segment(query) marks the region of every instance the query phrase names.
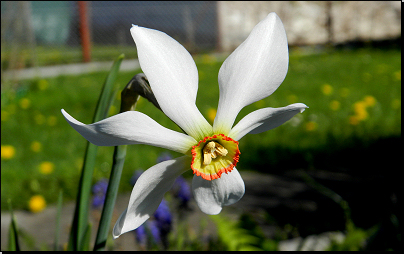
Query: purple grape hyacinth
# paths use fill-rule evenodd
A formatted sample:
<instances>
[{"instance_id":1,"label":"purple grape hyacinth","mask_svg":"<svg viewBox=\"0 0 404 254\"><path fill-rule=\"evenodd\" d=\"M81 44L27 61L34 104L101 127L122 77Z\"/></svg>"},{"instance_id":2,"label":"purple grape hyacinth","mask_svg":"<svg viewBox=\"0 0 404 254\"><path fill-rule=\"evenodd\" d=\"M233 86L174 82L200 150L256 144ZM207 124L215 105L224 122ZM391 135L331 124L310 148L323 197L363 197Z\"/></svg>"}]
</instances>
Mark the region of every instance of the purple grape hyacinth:
<instances>
[{"instance_id":1,"label":"purple grape hyacinth","mask_svg":"<svg viewBox=\"0 0 404 254\"><path fill-rule=\"evenodd\" d=\"M180 176L175 180L173 188L174 196L179 199L180 203L180 207L188 208L188 203L191 198L192 194L191 189L184 177Z\"/></svg>"},{"instance_id":2,"label":"purple grape hyacinth","mask_svg":"<svg viewBox=\"0 0 404 254\"><path fill-rule=\"evenodd\" d=\"M103 205L105 200L105 197L108 185L108 180L103 178L104 179L99 180L96 184L93 185L92 189L93 197L92 206L97 209L102 208Z\"/></svg>"}]
</instances>

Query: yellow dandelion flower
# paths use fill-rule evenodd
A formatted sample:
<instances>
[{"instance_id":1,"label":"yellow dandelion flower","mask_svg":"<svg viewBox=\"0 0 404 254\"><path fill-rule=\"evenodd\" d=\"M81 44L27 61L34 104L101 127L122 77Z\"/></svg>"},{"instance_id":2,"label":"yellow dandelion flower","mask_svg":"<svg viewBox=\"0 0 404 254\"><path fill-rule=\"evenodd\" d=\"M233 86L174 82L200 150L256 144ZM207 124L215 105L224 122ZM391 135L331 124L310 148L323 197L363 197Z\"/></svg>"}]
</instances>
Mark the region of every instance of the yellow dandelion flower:
<instances>
[{"instance_id":1,"label":"yellow dandelion flower","mask_svg":"<svg viewBox=\"0 0 404 254\"><path fill-rule=\"evenodd\" d=\"M46 90L48 88L48 84L49 85L47 80L43 79L42 79L38 81L38 88L41 90Z\"/></svg>"},{"instance_id":2,"label":"yellow dandelion flower","mask_svg":"<svg viewBox=\"0 0 404 254\"><path fill-rule=\"evenodd\" d=\"M1 145L1 158L4 159L10 159L14 157L15 155L15 148L13 146L9 145Z\"/></svg>"},{"instance_id":3,"label":"yellow dandelion flower","mask_svg":"<svg viewBox=\"0 0 404 254\"><path fill-rule=\"evenodd\" d=\"M40 125L44 124L46 120L44 115L43 115L39 113L40 114L36 114L34 117L34 121L35 119L36 124Z\"/></svg>"},{"instance_id":4,"label":"yellow dandelion flower","mask_svg":"<svg viewBox=\"0 0 404 254\"><path fill-rule=\"evenodd\" d=\"M365 109L366 109L367 105L364 101L359 101L353 104L355 113L356 112L359 112Z\"/></svg>"},{"instance_id":5,"label":"yellow dandelion flower","mask_svg":"<svg viewBox=\"0 0 404 254\"><path fill-rule=\"evenodd\" d=\"M354 103L353 107L355 112L363 108L366 108L366 104L362 101L358 101Z\"/></svg>"},{"instance_id":6,"label":"yellow dandelion flower","mask_svg":"<svg viewBox=\"0 0 404 254\"><path fill-rule=\"evenodd\" d=\"M324 84L321 89L322 89L323 94L328 96L328 95L332 94L333 90L333 87L332 86L328 84Z\"/></svg>"},{"instance_id":7,"label":"yellow dandelion flower","mask_svg":"<svg viewBox=\"0 0 404 254\"><path fill-rule=\"evenodd\" d=\"M26 109L30 107L31 103L31 101L30 100L26 98L21 98L23 99L20 99L19 103L21 108L24 109Z\"/></svg>"},{"instance_id":8,"label":"yellow dandelion flower","mask_svg":"<svg viewBox=\"0 0 404 254\"><path fill-rule=\"evenodd\" d=\"M28 206L31 212L36 213L42 211L46 206L46 202L43 196L39 195L35 195L30 198Z\"/></svg>"},{"instance_id":9,"label":"yellow dandelion flower","mask_svg":"<svg viewBox=\"0 0 404 254\"><path fill-rule=\"evenodd\" d=\"M397 70L399 71L395 71L393 74L394 79L398 81L402 80L401 79L401 70Z\"/></svg>"},{"instance_id":10,"label":"yellow dandelion flower","mask_svg":"<svg viewBox=\"0 0 404 254\"><path fill-rule=\"evenodd\" d=\"M57 117L55 116L49 116L47 120L48 125L51 126L55 126L57 122Z\"/></svg>"},{"instance_id":11,"label":"yellow dandelion flower","mask_svg":"<svg viewBox=\"0 0 404 254\"><path fill-rule=\"evenodd\" d=\"M358 125L360 121L356 116L350 116L349 119L349 123L352 125Z\"/></svg>"},{"instance_id":12,"label":"yellow dandelion flower","mask_svg":"<svg viewBox=\"0 0 404 254\"><path fill-rule=\"evenodd\" d=\"M40 171L41 173L46 175L52 173L54 169L54 164L52 162L44 161L46 162L42 162L39 166Z\"/></svg>"},{"instance_id":13,"label":"yellow dandelion flower","mask_svg":"<svg viewBox=\"0 0 404 254\"><path fill-rule=\"evenodd\" d=\"M3 110L1 110L1 121L7 121L9 119L9 115L10 115L7 111Z\"/></svg>"},{"instance_id":14,"label":"yellow dandelion flower","mask_svg":"<svg viewBox=\"0 0 404 254\"><path fill-rule=\"evenodd\" d=\"M360 121L365 120L368 118L368 112L366 110L367 105L366 102L362 101L361 101L354 103L354 111L356 116Z\"/></svg>"},{"instance_id":15,"label":"yellow dandelion flower","mask_svg":"<svg viewBox=\"0 0 404 254\"><path fill-rule=\"evenodd\" d=\"M207 112L207 116L210 121L213 122L215 118L217 112L216 109L212 108L209 108Z\"/></svg>"},{"instance_id":16,"label":"yellow dandelion flower","mask_svg":"<svg viewBox=\"0 0 404 254\"><path fill-rule=\"evenodd\" d=\"M330 105L329 105L332 110L335 111L339 110L340 106L340 102L335 100L331 101Z\"/></svg>"},{"instance_id":17,"label":"yellow dandelion flower","mask_svg":"<svg viewBox=\"0 0 404 254\"><path fill-rule=\"evenodd\" d=\"M298 101L298 97L297 96L292 94L292 95L287 96L287 99L289 103L296 103Z\"/></svg>"},{"instance_id":18,"label":"yellow dandelion flower","mask_svg":"<svg viewBox=\"0 0 404 254\"><path fill-rule=\"evenodd\" d=\"M311 122L306 123L306 131L313 131L317 129L317 123L313 121L309 121Z\"/></svg>"},{"instance_id":19,"label":"yellow dandelion flower","mask_svg":"<svg viewBox=\"0 0 404 254\"><path fill-rule=\"evenodd\" d=\"M367 113L366 109L362 109L355 112L357 113L355 115L358 120L362 121L367 119L368 117L368 111Z\"/></svg>"},{"instance_id":20,"label":"yellow dandelion flower","mask_svg":"<svg viewBox=\"0 0 404 254\"><path fill-rule=\"evenodd\" d=\"M391 107L394 109L399 109L401 106L401 100L397 99L394 99L391 103Z\"/></svg>"},{"instance_id":21,"label":"yellow dandelion flower","mask_svg":"<svg viewBox=\"0 0 404 254\"><path fill-rule=\"evenodd\" d=\"M30 147L33 152L40 152L42 149L42 145L41 143L37 141L34 141L32 142Z\"/></svg>"},{"instance_id":22,"label":"yellow dandelion flower","mask_svg":"<svg viewBox=\"0 0 404 254\"><path fill-rule=\"evenodd\" d=\"M355 115L350 117L349 121L351 125L356 125L361 121L366 120L368 117L368 113L366 109L369 106L367 105L372 105L374 104L376 100L371 96L365 100L356 102L353 106Z\"/></svg>"},{"instance_id":23,"label":"yellow dandelion flower","mask_svg":"<svg viewBox=\"0 0 404 254\"><path fill-rule=\"evenodd\" d=\"M372 96L369 95L365 97L363 101L364 101L365 105L368 107L373 107L376 103L376 99Z\"/></svg>"}]
</instances>

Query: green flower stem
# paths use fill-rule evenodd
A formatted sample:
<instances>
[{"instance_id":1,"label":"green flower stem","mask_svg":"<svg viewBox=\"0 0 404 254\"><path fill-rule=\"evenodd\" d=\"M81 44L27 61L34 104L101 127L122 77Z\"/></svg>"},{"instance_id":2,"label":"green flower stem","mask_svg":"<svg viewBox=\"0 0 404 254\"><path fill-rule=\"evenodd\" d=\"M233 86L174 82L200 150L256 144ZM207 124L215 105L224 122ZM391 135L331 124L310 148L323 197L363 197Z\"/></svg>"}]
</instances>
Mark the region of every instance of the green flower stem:
<instances>
[{"instance_id":1,"label":"green flower stem","mask_svg":"<svg viewBox=\"0 0 404 254\"><path fill-rule=\"evenodd\" d=\"M81 246L84 246L83 243L88 225L88 214L92 180L97 150L98 147L88 142L85 154L82 172L79 184L79 189L76 204L75 212L73 220L68 249L76 251L81 250ZM112 66L103 86L101 94L99 98L93 120L95 122L102 120L107 116L110 105L112 93L113 95L115 81L119 71L120 65L124 57L123 53L117 59Z\"/></svg>"},{"instance_id":2,"label":"green flower stem","mask_svg":"<svg viewBox=\"0 0 404 254\"><path fill-rule=\"evenodd\" d=\"M105 200L98 230L94 247L94 250L101 250L105 248L109 230L109 226L111 221L118 191L124 163L126 155L126 151L127 147L125 144L121 146L117 146L114 148L113 161L109 182L107 189ZM121 93L121 104L120 113L127 111L134 110L137 102L139 98L139 86L141 86L139 78L137 78L143 74L138 74L130 81L125 88Z\"/></svg>"},{"instance_id":3,"label":"green flower stem","mask_svg":"<svg viewBox=\"0 0 404 254\"><path fill-rule=\"evenodd\" d=\"M116 199L118 193L118 189L121 177L123 167L125 159L127 146L123 145L121 146L116 146L114 149L113 161L113 165L111 171L109 182L106 194L105 200L99 226L95 243L94 250L102 250L106 246L107 236L108 238L109 227L112 217Z\"/></svg>"},{"instance_id":4,"label":"green flower stem","mask_svg":"<svg viewBox=\"0 0 404 254\"><path fill-rule=\"evenodd\" d=\"M87 145L84 159L84 163L79 183L79 189L73 221L72 226L69 242L68 250L72 250L75 251L80 250L81 243L84 236L87 225L88 217L89 204L91 188L91 182L94 169L96 155L98 147L88 142Z\"/></svg>"},{"instance_id":5,"label":"green flower stem","mask_svg":"<svg viewBox=\"0 0 404 254\"><path fill-rule=\"evenodd\" d=\"M95 243L94 250L101 250L105 248L109 230L109 227L112 217L118 191L120 180L125 159L127 146L123 145L121 146L116 146L114 150L113 161L109 182L107 189L105 200L99 226ZM131 79L121 93L121 102L120 113L131 110L135 110L136 104L141 95L146 99L159 109L161 110L155 97L149 85L146 77L143 73L139 73Z\"/></svg>"},{"instance_id":6,"label":"green flower stem","mask_svg":"<svg viewBox=\"0 0 404 254\"><path fill-rule=\"evenodd\" d=\"M82 241L80 248L83 251L89 251L90 241L91 235L92 223L88 223Z\"/></svg>"}]
</instances>

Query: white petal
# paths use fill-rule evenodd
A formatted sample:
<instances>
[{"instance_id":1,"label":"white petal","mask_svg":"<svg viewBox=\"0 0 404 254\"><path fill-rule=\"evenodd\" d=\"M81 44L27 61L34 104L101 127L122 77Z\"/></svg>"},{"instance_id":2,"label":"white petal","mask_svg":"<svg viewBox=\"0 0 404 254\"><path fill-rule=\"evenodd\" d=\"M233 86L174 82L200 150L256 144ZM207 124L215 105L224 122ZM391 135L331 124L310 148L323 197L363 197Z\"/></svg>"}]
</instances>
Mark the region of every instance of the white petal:
<instances>
[{"instance_id":1,"label":"white petal","mask_svg":"<svg viewBox=\"0 0 404 254\"><path fill-rule=\"evenodd\" d=\"M237 141L241 139L245 135L249 133L252 134L257 134L277 127L281 125L290 119L298 113L302 113L308 107L304 104L300 103L296 103L280 108L265 108L254 111L243 118L233 127L228 136Z\"/></svg>"},{"instance_id":2,"label":"white petal","mask_svg":"<svg viewBox=\"0 0 404 254\"><path fill-rule=\"evenodd\" d=\"M163 112L183 129L187 133L198 140L212 133L212 127L198 110L195 103L198 86L198 72L194 61L188 51L176 41L165 33L156 30L133 26L130 30L137 47L139 62L143 71L148 79L152 90Z\"/></svg>"},{"instance_id":3,"label":"white petal","mask_svg":"<svg viewBox=\"0 0 404 254\"><path fill-rule=\"evenodd\" d=\"M99 146L113 146L135 144L145 144L165 148L185 154L193 145L197 143L192 137L166 128L162 126L146 115L136 111L129 111L121 113L92 124L86 125L78 121L72 117L62 109L62 113L70 125L85 138L90 142Z\"/></svg>"},{"instance_id":4,"label":"white petal","mask_svg":"<svg viewBox=\"0 0 404 254\"><path fill-rule=\"evenodd\" d=\"M191 158L188 156L183 156L172 160L164 161L146 170L137 180L130 197L128 207L119 218L114 227L113 234L114 239L118 237L122 234L135 229L141 225L155 212L162 200L165 193L172 188L176 178L190 168Z\"/></svg>"},{"instance_id":5,"label":"white petal","mask_svg":"<svg viewBox=\"0 0 404 254\"><path fill-rule=\"evenodd\" d=\"M213 215L220 213L222 207L236 203L237 201L241 199L245 192L245 187L244 182L236 168L232 168L234 169L229 173L223 173L219 179L211 180L211 181L203 179L202 177L194 175L192 185L193 194L198 205L202 212Z\"/></svg>"},{"instance_id":6,"label":"white petal","mask_svg":"<svg viewBox=\"0 0 404 254\"><path fill-rule=\"evenodd\" d=\"M219 74L219 81L220 95L218 109L213 128L215 133L222 133L226 135L230 130L239 111L245 106L262 99L272 94L279 86L283 81L286 75L288 67L288 46L285 29L279 17L274 13L270 13L266 18L256 25L248 37L226 60L221 67Z\"/></svg>"}]
</instances>

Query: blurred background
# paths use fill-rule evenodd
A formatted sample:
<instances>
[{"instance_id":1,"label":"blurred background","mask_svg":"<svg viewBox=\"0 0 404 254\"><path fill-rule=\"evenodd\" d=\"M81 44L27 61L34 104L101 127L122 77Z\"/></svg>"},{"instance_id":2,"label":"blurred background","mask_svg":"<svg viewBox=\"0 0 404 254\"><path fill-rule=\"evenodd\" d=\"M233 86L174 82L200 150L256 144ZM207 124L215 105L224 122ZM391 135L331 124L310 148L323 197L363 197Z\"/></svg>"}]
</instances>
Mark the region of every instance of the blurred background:
<instances>
[{"instance_id":1,"label":"blurred background","mask_svg":"<svg viewBox=\"0 0 404 254\"><path fill-rule=\"evenodd\" d=\"M2 70L75 62L90 61L109 60L119 52L133 57L133 40L128 30L131 24L162 30L177 40L193 53L220 51L232 51L244 40L254 26L270 12L276 12L281 18L287 31L290 45L340 44L355 41L365 41L397 39L401 34L401 4L396 1L381 1L372 3L338 2L326 1L317 3L311 2L252 2L248 4L244 2L229 2L201 1L191 2L177 1L173 2L143 1L128 2L124 1L89 1L81 6L75 1L48 2L44 1L3 1L1 5L2 23ZM90 56L82 56L82 47L88 47L86 54Z\"/></svg>"},{"instance_id":2,"label":"blurred background","mask_svg":"<svg viewBox=\"0 0 404 254\"><path fill-rule=\"evenodd\" d=\"M290 56L288 76L274 94L243 109L235 122L252 111L264 107L282 107L299 101L310 107L283 125L269 132L244 137L240 143L241 159L238 166L246 185L246 194L237 204L225 208L219 216L206 216L199 211L189 191L192 172L185 173L160 209L171 219L164 230L151 222L159 222L158 215L145 226L144 232L127 233L115 241L108 241L108 248L114 250L150 249L195 250L401 250L402 214L401 72L401 3L397 1L354 2L324 1L314 2L284 1L280 2L230 1L137 1L133 2L119 1L1 1L1 250L7 249L9 218L7 202L12 202L25 250L48 250L52 244L55 231L56 203L60 189L65 194L60 249L64 248L72 217L86 141L68 125L59 110L63 108L82 123L90 123L95 109L99 93L113 60L124 52L125 59L116 82L122 89L134 75L140 72L135 45L129 31L132 24L160 30L177 40L193 55L198 67L200 83L196 104L203 114L212 124L219 95L216 76L227 55L243 42L256 24L271 12L276 12L284 24L288 39ZM113 224L126 207L131 189L138 174L164 158L180 156L174 152L142 145L128 147ZM99 147L95 166L92 219L95 234L102 205L102 194L111 169L113 147ZM146 101L140 100L137 108L168 128L180 131L168 118ZM110 111L110 116L119 113L119 93Z\"/></svg>"}]
</instances>

